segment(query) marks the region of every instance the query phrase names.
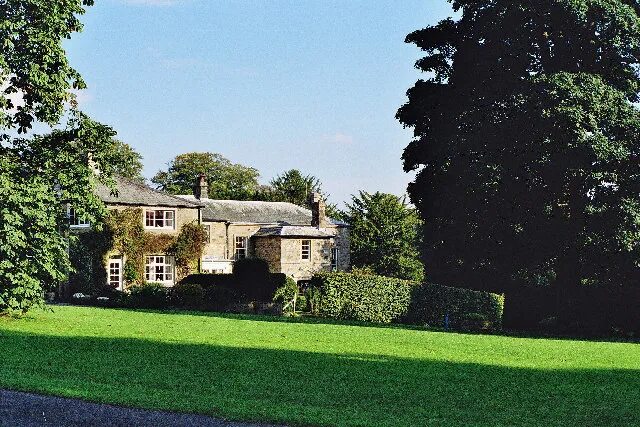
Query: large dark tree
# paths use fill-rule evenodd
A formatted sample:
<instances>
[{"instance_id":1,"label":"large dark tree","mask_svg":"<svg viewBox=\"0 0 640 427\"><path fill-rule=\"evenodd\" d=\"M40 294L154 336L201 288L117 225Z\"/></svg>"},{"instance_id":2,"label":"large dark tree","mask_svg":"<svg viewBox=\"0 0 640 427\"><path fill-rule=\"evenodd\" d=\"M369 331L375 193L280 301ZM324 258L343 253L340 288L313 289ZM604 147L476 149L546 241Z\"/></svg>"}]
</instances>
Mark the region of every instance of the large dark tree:
<instances>
[{"instance_id":1,"label":"large dark tree","mask_svg":"<svg viewBox=\"0 0 640 427\"><path fill-rule=\"evenodd\" d=\"M415 66L429 75L408 91L408 101L396 115L405 126L413 128L415 137L404 152L405 170L419 170L408 190L425 223L423 254L428 279L438 283L484 289L505 290L524 284L547 284L566 291L584 284L613 285L640 283L640 116L633 103L638 101L640 42L639 6L632 0L455 0L452 6L462 14L458 20L449 19L408 35L406 42L413 43L427 53Z\"/></svg>"}]
</instances>

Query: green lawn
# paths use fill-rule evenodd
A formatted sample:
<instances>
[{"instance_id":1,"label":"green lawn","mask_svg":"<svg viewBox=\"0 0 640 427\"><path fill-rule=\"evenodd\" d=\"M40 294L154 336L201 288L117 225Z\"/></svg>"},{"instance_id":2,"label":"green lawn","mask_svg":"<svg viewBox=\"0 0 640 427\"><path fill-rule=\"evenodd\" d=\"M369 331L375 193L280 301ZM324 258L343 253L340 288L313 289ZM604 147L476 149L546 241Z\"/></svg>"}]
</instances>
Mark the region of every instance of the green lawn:
<instances>
[{"instance_id":1,"label":"green lawn","mask_svg":"<svg viewBox=\"0 0 640 427\"><path fill-rule=\"evenodd\" d=\"M282 319L189 313L158 313L73 307L54 307L52 312L42 312L23 319L0 318L0 387L61 395L130 406L211 414L235 419L269 421L304 425L379 426L610 426L640 426L640 346L636 344L534 339L441 333L413 329L287 321Z\"/></svg>"}]
</instances>

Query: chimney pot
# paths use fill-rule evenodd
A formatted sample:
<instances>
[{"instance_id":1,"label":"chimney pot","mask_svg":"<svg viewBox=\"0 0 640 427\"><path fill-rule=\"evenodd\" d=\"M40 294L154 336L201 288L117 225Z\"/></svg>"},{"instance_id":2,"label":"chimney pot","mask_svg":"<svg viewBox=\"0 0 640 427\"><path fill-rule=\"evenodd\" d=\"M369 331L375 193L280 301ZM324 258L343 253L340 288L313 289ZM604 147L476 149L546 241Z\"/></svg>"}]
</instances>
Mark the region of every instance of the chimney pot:
<instances>
[{"instance_id":1,"label":"chimney pot","mask_svg":"<svg viewBox=\"0 0 640 427\"><path fill-rule=\"evenodd\" d=\"M208 186L205 173L201 173L198 177L195 184L193 193L194 193L195 198L199 200L203 198L208 198Z\"/></svg>"},{"instance_id":2,"label":"chimney pot","mask_svg":"<svg viewBox=\"0 0 640 427\"><path fill-rule=\"evenodd\" d=\"M324 199L320 193L315 192L310 194L309 201L311 206L312 214L312 220L311 224L313 227L322 228L326 227L328 223L326 215L326 207Z\"/></svg>"}]
</instances>

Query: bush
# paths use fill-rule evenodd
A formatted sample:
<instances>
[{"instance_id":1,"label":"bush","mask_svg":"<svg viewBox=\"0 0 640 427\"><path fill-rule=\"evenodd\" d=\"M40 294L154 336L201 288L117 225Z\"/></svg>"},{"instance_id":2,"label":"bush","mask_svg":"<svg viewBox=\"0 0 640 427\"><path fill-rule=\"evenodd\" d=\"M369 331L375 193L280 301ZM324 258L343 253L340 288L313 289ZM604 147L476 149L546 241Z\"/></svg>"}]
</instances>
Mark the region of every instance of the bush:
<instances>
[{"instance_id":1,"label":"bush","mask_svg":"<svg viewBox=\"0 0 640 427\"><path fill-rule=\"evenodd\" d=\"M285 283L276 290L272 298L274 302L281 303L286 306L289 302L293 300L299 292L298 286L294 279L290 277L286 277ZM293 311L293 305L287 307L286 311Z\"/></svg>"},{"instance_id":2,"label":"bush","mask_svg":"<svg viewBox=\"0 0 640 427\"><path fill-rule=\"evenodd\" d=\"M302 295L298 297L296 303L296 310L302 312L306 312L310 311L309 305L309 301L308 301L306 296Z\"/></svg>"},{"instance_id":3,"label":"bush","mask_svg":"<svg viewBox=\"0 0 640 427\"><path fill-rule=\"evenodd\" d=\"M242 296L235 290L221 286L211 286L204 289L204 304L207 309L216 310L226 310L230 305L238 303L243 300Z\"/></svg>"},{"instance_id":4,"label":"bush","mask_svg":"<svg viewBox=\"0 0 640 427\"><path fill-rule=\"evenodd\" d=\"M151 282L133 286L128 289L130 289L129 304L135 308L164 308L168 306L169 298L169 291L160 283Z\"/></svg>"},{"instance_id":5,"label":"bush","mask_svg":"<svg viewBox=\"0 0 640 427\"><path fill-rule=\"evenodd\" d=\"M234 265L233 273L238 287L248 300L263 301L270 301L272 298L277 287L274 286L268 264L265 260L253 258L246 258L237 261Z\"/></svg>"},{"instance_id":6,"label":"bush","mask_svg":"<svg viewBox=\"0 0 640 427\"><path fill-rule=\"evenodd\" d=\"M307 294L311 309L316 314L328 317L387 323L401 321L414 324L444 327L446 318L452 328L481 330L500 327L504 301L504 297L500 295L430 284L420 285L404 280L367 274L329 273L320 273L313 277L312 285Z\"/></svg>"},{"instance_id":7,"label":"bush","mask_svg":"<svg viewBox=\"0 0 640 427\"><path fill-rule=\"evenodd\" d=\"M172 301L176 306L188 308L199 308L203 306L205 302L205 294L202 286L195 283L180 283L172 288Z\"/></svg>"},{"instance_id":8,"label":"bush","mask_svg":"<svg viewBox=\"0 0 640 427\"><path fill-rule=\"evenodd\" d=\"M408 323L438 327L450 327L454 329L470 329L474 323L476 328L480 324L485 325L480 329L501 329L504 304L504 296L490 293L430 284L423 284L414 288L410 306L405 319Z\"/></svg>"},{"instance_id":9,"label":"bush","mask_svg":"<svg viewBox=\"0 0 640 427\"><path fill-rule=\"evenodd\" d=\"M404 280L372 275L341 273L319 273L312 278L311 287L318 292L313 298L314 311L319 315L334 318L387 323L401 320L406 314L409 306L413 284Z\"/></svg>"}]
</instances>

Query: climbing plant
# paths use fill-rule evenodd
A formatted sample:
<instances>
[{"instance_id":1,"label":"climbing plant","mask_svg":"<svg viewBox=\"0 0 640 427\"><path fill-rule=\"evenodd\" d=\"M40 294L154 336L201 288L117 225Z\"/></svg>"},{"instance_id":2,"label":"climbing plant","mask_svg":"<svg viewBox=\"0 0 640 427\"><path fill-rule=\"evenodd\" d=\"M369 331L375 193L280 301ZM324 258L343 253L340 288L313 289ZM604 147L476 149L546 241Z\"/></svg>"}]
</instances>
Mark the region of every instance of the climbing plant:
<instances>
[{"instance_id":1,"label":"climbing plant","mask_svg":"<svg viewBox=\"0 0 640 427\"><path fill-rule=\"evenodd\" d=\"M145 254L166 254L174 257L178 276L180 278L196 271L205 246L206 234L204 227L195 221L183 225L178 234L156 233L145 231L142 221L143 213L142 208L128 208L124 209L111 210L106 216L102 231L91 231L80 234L74 238L73 249L69 252L74 269L71 279L72 289L77 292L92 293L105 287L107 281L105 267L109 256L116 253L122 256L125 261L123 274L126 286L145 283Z\"/></svg>"}]
</instances>

